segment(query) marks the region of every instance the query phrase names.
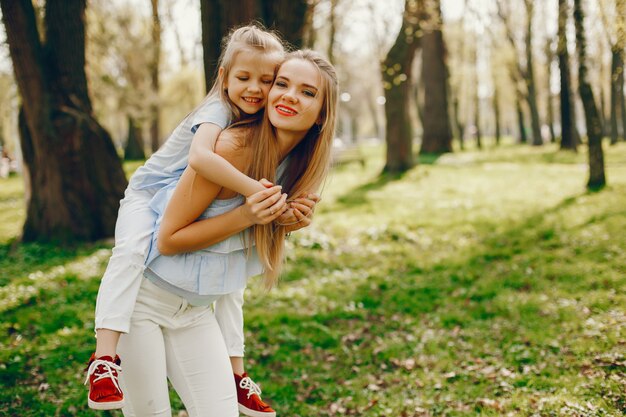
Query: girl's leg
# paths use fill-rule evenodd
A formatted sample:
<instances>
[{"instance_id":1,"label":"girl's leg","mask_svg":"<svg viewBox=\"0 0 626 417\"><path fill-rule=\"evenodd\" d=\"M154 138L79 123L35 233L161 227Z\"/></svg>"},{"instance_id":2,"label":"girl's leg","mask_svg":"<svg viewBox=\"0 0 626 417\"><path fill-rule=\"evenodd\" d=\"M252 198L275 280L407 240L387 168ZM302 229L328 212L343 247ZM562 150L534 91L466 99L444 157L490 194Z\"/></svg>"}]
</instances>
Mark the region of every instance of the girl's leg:
<instances>
[{"instance_id":1,"label":"girl's leg","mask_svg":"<svg viewBox=\"0 0 626 417\"><path fill-rule=\"evenodd\" d=\"M139 417L148 416L171 417L171 408L169 400L169 392L167 380L166 352L163 333L162 324L167 323L173 312L178 306L162 302L159 291L154 289L152 284L144 280L138 296L136 308L132 318L130 332L121 336L119 346L120 353L124 359L124 368L120 378L121 383L126 396L125 400L126 404L122 410L125 417Z\"/></svg>"},{"instance_id":2,"label":"girl's leg","mask_svg":"<svg viewBox=\"0 0 626 417\"><path fill-rule=\"evenodd\" d=\"M234 373L241 374L244 372L243 358L245 349L244 340L244 320L243 315L244 293L245 289L224 295L217 300L215 304L215 315L223 336L233 368Z\"/></svg>"},{"instance_id":3,"label":"girl's leg","mask_svg":"<svg viewBox=\"0 0 626 417\"><path fill-rule=\"evenodd\" d=\"M182 400L190 417L238 417L237 398L233 376L223 338L213 312L207 307L190 307L181 314L181 320L188 321L190 317L192 322L177 329L168 329L164 330L167 361L168 375L172 384Z\"/></svg>"},{"instance_id":4,"label":"girl's leg","mask_svg":"<svg viewBox=\"0 0 626 417\"><path fill-rule=\"evenodd\" d=\"M115 357L119 332L128 332L130 320L141 281L145 258L147 254L156 218L154 211L148 205L153 193L147 191L127 189L126 196L121 203L115 230L115 246L112 251L112 255L100 285L96 305L96 321L95 325L97 336L96 357L105 356Z\"/></svg>"},{"instance_id":5,"label":"girl's leg","mask_svg":"<svg viewBox=\"0 0 626 417\"><path fill-rule=\"evenodd\" d=\"M244 365L244 321L243 317L244 289L220 297L215 303L215 315L223 335L230 359L232 371L234 375L240 412L248 416L276 417L275 411L266 403L260 397L261 392L259 388L245 372Z\"/></svg>"}]
</instances>

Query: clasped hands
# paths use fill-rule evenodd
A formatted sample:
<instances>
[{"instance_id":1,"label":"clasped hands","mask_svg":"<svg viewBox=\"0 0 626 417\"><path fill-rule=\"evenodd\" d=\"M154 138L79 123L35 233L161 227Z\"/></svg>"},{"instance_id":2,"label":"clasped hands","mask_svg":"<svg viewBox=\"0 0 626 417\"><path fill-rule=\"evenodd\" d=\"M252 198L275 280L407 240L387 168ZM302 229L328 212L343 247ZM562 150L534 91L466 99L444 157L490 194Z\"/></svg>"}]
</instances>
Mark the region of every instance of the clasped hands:
<instances>
[{"instance_id":1,"label":"clasped hands","mask_svg":"<svg viewBox=\"0 0 626 417\"><path fill-rule=\"evenodd\" d=\"M274 222L278 225L285 227L286 234L298 230L311 224L313 211L316 203L320 201L320 195L313 193L291 199L288 199L288 195L282 192L282 187L271 183L267 180L263 179L259 182L267 188L249 196L242 208L246 217L255 224L267 224Z\"/></svg>"}]
</instances>

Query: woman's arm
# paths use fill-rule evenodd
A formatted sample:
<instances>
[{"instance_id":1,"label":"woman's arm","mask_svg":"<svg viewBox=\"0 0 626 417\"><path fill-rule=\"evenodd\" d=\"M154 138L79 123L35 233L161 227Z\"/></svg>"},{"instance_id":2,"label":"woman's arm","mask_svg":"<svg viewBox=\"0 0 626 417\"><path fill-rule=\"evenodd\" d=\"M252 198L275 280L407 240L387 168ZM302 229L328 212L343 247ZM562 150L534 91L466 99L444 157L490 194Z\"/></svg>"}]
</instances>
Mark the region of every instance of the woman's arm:
<instances>
[{"instance_id":1,"label":"woman's arm","mask_svg":"<svg viewBox=\"0 0 626 417\"><path fill-rule=\"evenodd\" d=\"M223 187L237 192L247 197L259 191L261 191L266 188L255 180L250 178L237 169L223 157L214 152L214 148L221 131L220 127L211 123L203 123L198 128L193 138L190 149L189 156L189 166L201 176L210 181Z\"/></svg>"},{"instance_id":2,"label":"woman's arm","mask_svg":"<svg viewBox=\"0 0 626 417\"><path fill-rule=\"evenodd\" d=\"M221 191L222 187L200 176L192 169L188 167L183 174L166 208L161 225L157 242L159 251L165 255L171 255L182 252L187 252L205 248L247 228L254 224L266 224L278 218L287 208L286 195L281 193L281 186L276 186L264 189L247 198L245 204L231 211L212 218L195 221L213 201ZM234 146L227 134L223 134L225 138L216 150L227 161L237 167L245 165L245 159L241 148Z\"/></svg>"}]
</instances>

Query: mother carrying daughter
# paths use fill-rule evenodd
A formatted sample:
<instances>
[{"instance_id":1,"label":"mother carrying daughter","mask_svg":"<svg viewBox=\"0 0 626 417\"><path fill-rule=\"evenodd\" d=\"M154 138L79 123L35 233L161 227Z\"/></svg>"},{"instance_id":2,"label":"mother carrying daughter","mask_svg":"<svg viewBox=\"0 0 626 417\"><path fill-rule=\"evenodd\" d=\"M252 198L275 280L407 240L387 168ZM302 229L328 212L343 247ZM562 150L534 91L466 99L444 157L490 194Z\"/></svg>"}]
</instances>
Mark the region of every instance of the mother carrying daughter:
<instances>
[{"instance_id":1,"label":"mother carrying daughter","mask_svg":"<svg viewBox=\"0 0 626 417\"><path fill-rule=\"evenodd\" d=\"M232 191L204 179L188 167L178 183L169 185L156 194L152 206L159 215L136 305L132 316L130 332L120 339L120 353L124 355L127 364L121 378L127 397L127 404L123 409L125 416L171 416L167 382L168 378L182 400L190 416L215 417L236 417L239 410L253 416L265 416L264 411L243 410L235 388L225 343L210 305L224 294L243 290L248 276L264 272L266 284L273 285L281 269L285 234L301 227L300 222L286 227L270 219L284 209L283 194L273 194L267 189L245 200ZM216 148L217 153L252 177L276 179L286 194L296 197L317 189L326 174L334 128L337 87L334 69L314 51L298 51L288 55L278 70L274 84L269 93L266 112L262 121L229 128L220 134ZM295 215L303 220L311 211L311 205L301 207L303 212Z\"/></svg>"},{"instance_id":2,"label":"mother carrying daughter","mask_svg":"<svg viewBox=\"0 0 626 417\"><path fill-rule=\"evenodd\" d=\"M116 244L99 292L96 312L97 346L90 362L88 380L90 384L89 406L100 409L120 408L123 404L123 396L117 381L120 365L116 350L120 333L128 332L142 303L137 298L151 281L142 280L144 260L151 250L147 274L158 272L167 257L158 255L157 246L166 253L195 250L224 239L251 224L265 224L255 229L255 241L269 283L278 276L284 233L308 225L310 221L307 216L317 200L317 195L294 195L297 190L316 191L327 165L329 148L312 158L314 177L297 167L308 158L298 151L282 165L285 169L283 190L296 197L289 205L285 204L286 194L281 194L280 187L250 179L227 162L219 153L243 171L249 160L233 157L240 152L239 147L255 145L255 150L247 156L251 162L258 157L263 160L247 173L255 178L273 178L280 152L290 150L277 145L287 143L283 140L267 145L266 132L275 133L275 138L287 136L259 121L260 110L264 107L277 63L282 59L283 46L274 35L253 26L247 26L233 32L225 46L221 60L218 80L204 102L181 123L163 147L132 178L121 206L116 231ZM218 298L215 315L226 340L231 362L231 388L236 380L241 412L251 416L275 416L274 411L259 399L257 386L243 373L243 288L247 276L262 269L255 265L255 250L251 250L243 280L240 268L229 268L223 275L225 285L213 295L227 294ZM221 221L215 221L205 229L201 229L203 221L192 223L210 201L206 200L201 210L195 197L208 184L220 188L216 183L249 197L244 205L223 215ZM329 146L334 126L334 109L336 97L336 78L332 72L332 82L324 92L324 123L314 135ZM174 214L158 221L163 238L155 241L153 231L169 195L188 163L191 168L185 172L172 200ZM212 152L218 135L232 121L245 123L231 132L240 132L238 137L227 134L218 141L218 155ZM221 244L222 264L238 250L231 238ZM146 354L160 350L154 346L147 346L145 351L129 350L139 354L139 359L125 360L126 366L146 362ZM289 120L298 114L295 108L283 104L274 110ZM217 201L203 216L209 216L221 205L219 212L231 207L226 200ZM189 200L181 201L177 196L181 186L187 187ZM194 173L193 187L189 188L187 172ZM287 227L268 224L278 219L279 224L296 223ZM163 291L165 280L158 281L153 274L152 278ZM309 87L297 94L315 94ZM241 142L244 132L251 135L247 142ZM219 190L219 198L226 198L229 193ZM154 379L140 378L141 386ZM320 68L318 72L327 78L327 71ZM166 339L166 327L158 326ZM238 222L243 214L247 222ZM162 233L171 229L170 236ZM175 270L182 279L186 276ZM189 302L184 296L177 299ZM125 369L130 379L132 373Z\"/></svg>"}]
</instances>

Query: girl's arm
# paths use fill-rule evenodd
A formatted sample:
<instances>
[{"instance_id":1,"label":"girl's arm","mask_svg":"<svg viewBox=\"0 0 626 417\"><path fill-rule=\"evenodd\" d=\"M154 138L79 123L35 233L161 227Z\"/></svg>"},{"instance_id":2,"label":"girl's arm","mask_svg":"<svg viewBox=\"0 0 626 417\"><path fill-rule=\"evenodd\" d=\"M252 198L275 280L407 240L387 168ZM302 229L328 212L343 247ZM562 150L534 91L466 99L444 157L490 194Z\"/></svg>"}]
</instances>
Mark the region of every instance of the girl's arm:
<instances>
[{"instance_id":1,"label":"girl's arm","mask_svg":"<svg viewBox=\"0 0 626 417\"><path fill-rule=\"evenodd\" d=\"M257 192L265 189L265 187L255 180L250 178L237 169L225 159L214 152L215 144L221 131L220 127L212 123L202 123L198 128L193 138L190 149L189 156L189 166L201 176L209 181L228 189L235 191L247 197Z\"/></svg>"},{"instance_id":2,"label":"girl's arm","mask_svg":"<svg viewBox=\"0 0 626 417\"><path fill-rule=\"evenodd\" d=\"M171 255L182 252L188 252L204 248L220 241L249 227L254 224L266 224L276 219L287 209L286 194L282 194L280 186L265 188L247 198L245 204L231 211L215 217L196 221L196 220L220 193L223 187L200 176L189 166L184 172L172 195L164 214L157 241L159 251L165 255ZM243 168L246 160L241 149L228 140L228 135L223 133L224 140L220 140L218 152L227 161L237 167Z\"/></svg>"}]
</instances>

